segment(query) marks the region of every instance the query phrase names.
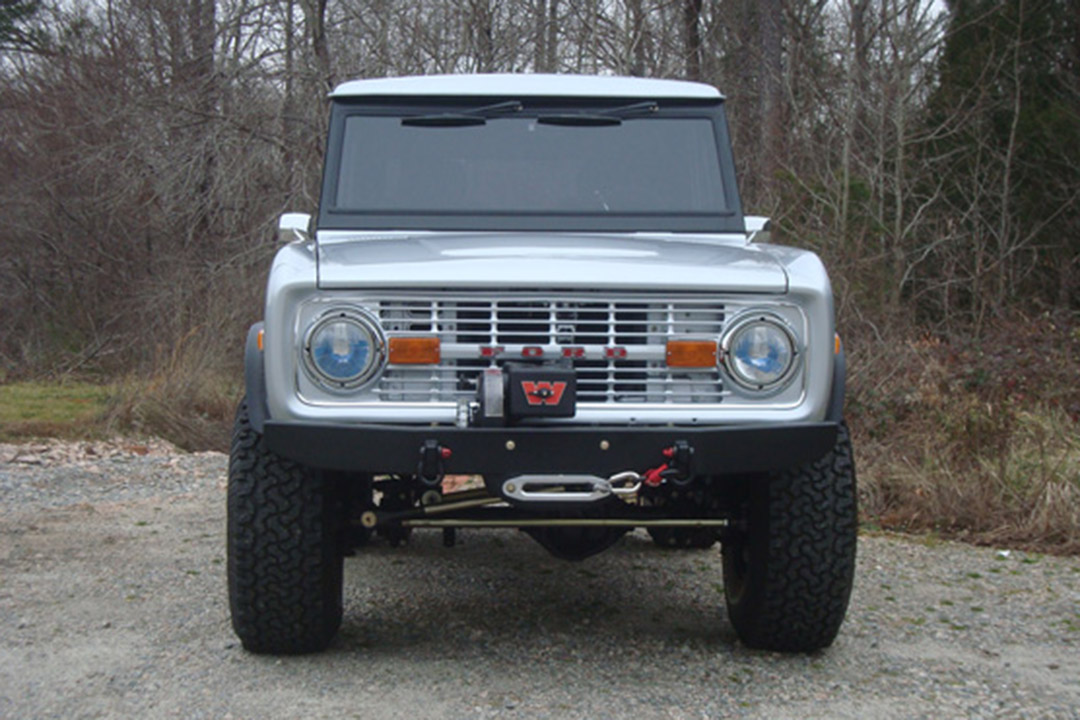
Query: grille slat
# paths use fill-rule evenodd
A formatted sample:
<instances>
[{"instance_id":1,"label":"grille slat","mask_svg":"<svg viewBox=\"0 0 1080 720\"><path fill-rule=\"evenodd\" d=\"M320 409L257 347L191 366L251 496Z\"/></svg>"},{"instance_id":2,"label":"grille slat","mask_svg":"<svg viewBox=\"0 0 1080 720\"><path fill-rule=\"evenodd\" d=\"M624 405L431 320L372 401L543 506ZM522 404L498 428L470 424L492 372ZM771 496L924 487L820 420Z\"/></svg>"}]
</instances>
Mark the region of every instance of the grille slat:
<instances>
[{"instance_id":1,"label":"grille slat","mask_svg":"<svg viewBox=\"0 0 1080 720\"><path fill-rule=\"evenodd\" d=\"M726 309L723 303L705 299L680 300L637 298L606 300L570 296L536 297L509 297L486 299L450 294L424 298L375 298L370 301L388 335L417 333L438 334L445 352L439 366L390 366L372 392L383 402L442 402L475 396L478 377L482 370L509 360L522 361L522 350L541 348L544 360L560 360L563 348L577 348L585 356L569 358L577 374L579 402L610 403L720 403L727 394L716 368L668 368L664 362L666 342L674 338L717 338L723 332ZM499 357L483 357L481 348L502 348ZM606 355L610 350L622 354L614 358Z\"/></svg>"}]
</instances>

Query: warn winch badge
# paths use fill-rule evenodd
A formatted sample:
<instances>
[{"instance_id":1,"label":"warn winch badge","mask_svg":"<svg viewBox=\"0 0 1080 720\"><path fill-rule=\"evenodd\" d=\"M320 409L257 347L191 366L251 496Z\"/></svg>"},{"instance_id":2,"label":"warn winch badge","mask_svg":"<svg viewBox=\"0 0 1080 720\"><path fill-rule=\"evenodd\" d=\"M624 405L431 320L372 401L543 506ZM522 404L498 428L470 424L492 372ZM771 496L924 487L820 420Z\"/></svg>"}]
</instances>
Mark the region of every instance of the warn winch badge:
<instances>
[{"instance_id":1,"label":"warn winch badge","mask_svg":"<svg viewBox=\"0 0 1080 720\"><path fill-rule=\"evenodd\" d=\"M511 424L518 418L547 417L574 417L576 410L576 378L572 367L524 365L509 363L505 366L507 395L506 404L508 420Z\"/></svg>"},{"instance_id":2,"label":"warn winch badge","mask_svg":"<svg viewBox=\"0 0 1080 720\"><path fill-rule=\"evenodd\" d=\"M529 406L547 405L558 406L567 386L566 382L558 381L554 382L542 381L522 381L521 386Z\"/></svg>"}]
</instances>

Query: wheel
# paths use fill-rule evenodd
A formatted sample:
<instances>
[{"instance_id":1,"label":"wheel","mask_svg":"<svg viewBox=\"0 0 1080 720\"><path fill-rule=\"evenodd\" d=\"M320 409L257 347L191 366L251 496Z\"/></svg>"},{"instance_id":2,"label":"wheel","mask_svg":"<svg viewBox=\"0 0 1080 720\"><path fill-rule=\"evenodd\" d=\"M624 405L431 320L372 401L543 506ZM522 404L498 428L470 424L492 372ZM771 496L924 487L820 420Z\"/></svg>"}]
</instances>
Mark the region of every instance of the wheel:
<instances>
[{"instance_id":1,"label":"wheel","mask_svg":"<svg viewBox=\"0 0 1080 720\"><path fill-rule=\"evenodd\" d=\"M247 650L258 653L291 654L319 651L326 648L339 628L342 617L342 580L343 576L342 527L343 505L339 483L267 450L262 436L250 426L245 401L237 410L229 462L227 521L227 570L232 626Z\"/></svg>"},{"instance_id":2,"label":"wheel","mask_svg":"<svg viewBox=\"0 0 1080 720\"><path fill-rule=\"evenodd\" d=\"M846 425L841 424L835 447L819 460L763 479L747 489L745 529L725 539L723 546L724 591L729 617L742 642L749 647L776 651L809 652L829 646L835 638L846 612L854 577L857 532L856 477L849 434Z\"/></svg>"},{"instance_id":3,"label":"wheel","mask_svg":"<svg viewBox=\"0 0 1080 720\"><path fill-rule=\"evenodd\" d=\"M688 527L684 528L674 527L650 527L646 529L653 542L659 547L671 549L707 549L713 546L719 535L715 529L706 527L698 528Z\"/></svg>"}]
</instances>

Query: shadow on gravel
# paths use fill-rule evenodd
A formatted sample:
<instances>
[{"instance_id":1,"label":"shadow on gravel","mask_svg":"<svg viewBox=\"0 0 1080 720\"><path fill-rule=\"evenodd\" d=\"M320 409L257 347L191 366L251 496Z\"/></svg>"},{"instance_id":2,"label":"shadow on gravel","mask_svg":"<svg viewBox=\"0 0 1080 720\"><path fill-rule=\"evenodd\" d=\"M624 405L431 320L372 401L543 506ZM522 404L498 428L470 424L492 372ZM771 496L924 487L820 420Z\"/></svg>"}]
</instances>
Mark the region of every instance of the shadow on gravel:
<instances>
[{"instance_id":1,"label":"shadow on gravel","mask_svg":"<svg viewBox=\"0 0 1080 720\"><path fill-rule=\"evenodd\" d=\"M377 542L346 561L345 616L342 630L331 651L394 654L403 650L445 658L448 652L465 657L477 653L511 656L523 647L603 657L623 646L685 645L696 650L730 651L737 641L723 609L720 550L672 550L657 549L645 536L629 535L611 550L577 564L555 559L522 532L461 533L456 548L443 548L439 533L416 533L409 544L395 549Z\"/></svg>"}]
</instances>

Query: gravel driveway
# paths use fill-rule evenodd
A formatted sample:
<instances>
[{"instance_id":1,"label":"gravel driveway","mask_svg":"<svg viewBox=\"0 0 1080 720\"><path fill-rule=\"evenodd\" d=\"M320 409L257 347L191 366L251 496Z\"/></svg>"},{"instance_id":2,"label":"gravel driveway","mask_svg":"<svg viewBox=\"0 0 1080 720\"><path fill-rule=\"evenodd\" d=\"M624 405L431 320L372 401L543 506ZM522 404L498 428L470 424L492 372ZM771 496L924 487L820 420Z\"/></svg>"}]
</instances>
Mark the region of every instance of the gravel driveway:
<instances>
[{"instance_id":1,"label":"gravel driveway","mask_svg":"<svg viewBox=\"0 0 1080 720\"><path fill-rule=\"evenodd\" d=\"M229 626L224 573L224 455L179 453L162 444L117 443L0 446L0 717L363 718L815 718L1080 717L1080 559L1047 557L895 536L862 537L853 607L834 647L818 655L795 656L749 651L738 644L723 612L718 551L660 551L640 532L626 537L615 549L581 563L558 562L517 532L462 532L456 549L443 549L440 532L417 532L409 545L395 550L378 543L346 562L346 615L341 634L328 653L298 658L259 657L242 651Z\"/></svg>"}]
</instances>

